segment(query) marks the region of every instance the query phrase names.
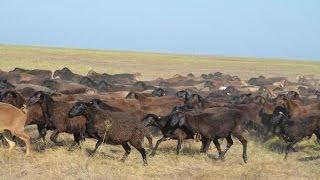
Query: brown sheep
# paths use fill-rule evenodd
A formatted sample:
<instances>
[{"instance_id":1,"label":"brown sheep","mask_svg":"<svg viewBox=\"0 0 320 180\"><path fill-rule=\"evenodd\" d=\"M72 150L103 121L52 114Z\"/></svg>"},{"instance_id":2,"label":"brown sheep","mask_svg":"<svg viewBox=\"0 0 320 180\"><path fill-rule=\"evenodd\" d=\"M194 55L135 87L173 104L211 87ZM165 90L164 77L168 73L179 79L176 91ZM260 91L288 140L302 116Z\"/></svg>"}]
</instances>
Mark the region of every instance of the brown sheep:
<instances>
[{"instance_id":1,"label":"brown sheep","mask_svg":"<svg viewBox=\"0 0 320 180\"><path fill-rule=\"evenodd\" d=\"M13 135L17 137L18 137L25 142L26 146L26 155L29 155L31 147L30 143L30 139L29 135L24 132L27 119L27 115L24 112L17 108L12 105L4 103L0 103L0 130L4 130L5 132L3 135L9 145L9 152L11 152L15 146L17 144L12 140L12 136L10 136L9 132Z\"/></svg>"},{"instance_id":2,"label":"brown sheep","mask_svg":"<svg viewBox=\"0 0 320 180\"><path fill-rule=\"evenodd\" d=\"M243 137L243 133L245 130L246 123L246 119L243 114L240 110L223 107L218 107L214 108L208 109L204 112L199 113L189 112L177 112L173 114L170 121L171 131L176 130L174 129L186 127L194 133L199 133L203 138L207 139L205 147L209 147L212 140L219 153L219 157L222 159L233 143L231 135L235 136L243 145L243 161L247 164L247 140ZM223 152L221 151L220 144L218 140L218 139L222 138L227 138L227 149Z\"/></svg>"},{"instance_id":3,"label":"brown sheep","mask_svg":"<svg viewBox=\"0 0 320 180\"><path fill-rule=\"evenodd\" d=\"M10 104L20 109L24 106L25 102L26 102L23 96L19 93L15 91L9 90L4 92L1 95L1 102L8 103L6 104Z\"/></svg>"},{"instance_id":4,"label":"brown sheep","mask_svg":"<svg viewBox=\"0 0 320 180\"><path fill-rule=\"evenodd\" d=\"M146 95L142 93L130 92L126 98L126 99L130 98L129 99L133 98L137 100L139 103L141 108L139 109L141 110L146 114L156 114L160 116L164 116L170 114L173 108L179 105L183 104L183 100L173 96L152 97L149 97L149 95Z\"/></svg>"},{"instance_id":5,"label":"brown sheep","mask_svg":"<svg viewBox=\"0 0 320 180\"><path fill-rule=\"evenodd\" d=\"M35 114L29 118L33 118L27 123L32 124L37 124L40 135L44 140L46 133L46 129L54 131L49 139L57 145L62 145L61 142L57 142L57 138L59 133L64 132L70 133L74 135L74 139L76 144L80 145L80 141L84 139L85 129L85 125L86 121L85 118L79 117L72 119L68 117L68 111L73 105L67 102L53 100L51 96L43 92L39 91L32 96L30 98L27 103L28 107L27 108L31 108L36 105L41 107L41 113L37 110L31 111Z\"/></svg>"},{"instance_id":6,"label":"brown sheep","mask_svg":"<svg viewBox=\"0 0 320 180\"><path fill-rule=\"evenodd\" d=\"M138 93L133 91L130 91L125 98L128 99L138 99L136 100L149 97L153 97L153 95L149 93L140 93L142 92Z\"/></svg>"},{"instance_id":7,"label":"brown sheep","mask_svg":"<svg viewBox=\"0 0 320 180\"><path fill-rule=\"evenodd\" d=\"M307 105L301 105L301 104L299 100L290 100L285 97L281 97L276 99L276 102L278 106L281 106L287 109L290 116L290 117L294 117L308 114L313 111L315 111L320 110L320 104L319 102Z\"/></svg>"},{"instance_id":8,"label":"brown sheep","mask_svg":"<svg viewBox=\"0 0 320 180\"><path fill-rule=\"evenodd\" d=\"M288 154L290 149L297 151L292 146L302 140L306 137L311 137L314 133L317 137L317 140L319 144L320 142L320 113L317 111L310 111L307 115L306 113L302 114L299 114L294 117L291 117L286 108L279 106L278 106L273 113L272 119L272 123L279 127L281 129L280 130L279 134L281 138L285 140L286 143L288 143L287 146L284 159L287 159Z\"/></svg>"},{"instance_id":9,"label":"brown sheep","mask_svg":"<svg viewBox=\"0 0 320 180\"><path fill-rule=\"evenodd\" d=\"M53 75L54 78L58 78L62 80L70 81L75 82L80 82L80 81L83 76L73 73L71 70L66 67L65 67L60 70L56 70Z\"/></svg>"},{"instance_id":10,"label":"brown sheep","mask_svg":"<svg viewBox=\"0 0 320 180\"><path fill-rule=\"evenodd\" d=\"M109 111L110 113L115 112L122 112L127 113L129 117L130 116L135 116L136 118L134 119L138 122L136 123L141 123L140 118L141 120L144 116L145 115L143 111L139 111L131 112L127 110L126 109L127 112L124 112L125 110L119 109L120 108L113 107L105 103L99 99L92 99L90 102L90 104L92 104L98 108L102 109L103 110ZM145 128L145 134L147 139L149 143L150 149L154 148L153 147L152 135L151 134L149 130L150 129Z\"/></svg>"},{"instance_id":11,"label":"brown sheep","mask_svg":"<svg viewBox=\"0 0 320 180\"><path fill-rule=\"evenodd\" d=\"M11 82L12 83L21 83L26 82L36 84L40 84L43 79L41 79L38 77L34 75L22 72L9 72L5 73L1 73L0 75L0 79L5 79Z\"/></svg>"},{"instance_id":12,"label":"brown sheep","mask_svg":"<svg viewBox=\"0 0 320 180\"><path fill-rule=\"evenodd\" d=\"M87 77L88 77L97 82L106 81L104 82L111 83L129 84L134 84L132 83L136 82L136 75L134 74L122 73L124 74L117 74L111 75L106 73L100 74L96 72L92 71L89 71L87 75Z\"/></svg>"},{"instance_id":13,"label":"brown sheep","mask_svg":"<svg viewBox=\"0 0 320 180\"><path fill-rule=\"evenodd\" d=\"M50 89L58 92L64 94L77 94L86 93L90 88L86 86L82 85L78 83L65 81L59 80L45 80L43 83L44 86Z\"/></svg>"},{"instance_id":14,"label":"brown sheep","mask_svg":"<svg viewBox=\"0 0 320 180\"><path fill-rule=\"evenodd\" d=\"M37 69L29 70L20 68L16 68L13 70L8 72L11 73L24 73L36 76L37 77L40 79L50 79L52 75L52 72L49 70L43 70Z\"/></svg>"},{"instance_id":15,"label":"brown sheep","mask_svg":"<svg viewBox=\"0 0 320 180\"><path fill-rule=\"evenodd\" d=\"M137 123L133 116L129 116L125 113L119 112L115 112L111 113L107 111L102 110L91 103L77 102L72 108L69 113L69 117L83 116L86 117L87 123L86 132L90 138L93 138L98 140L95 148L92 153L94 153L103 142L109 144L117 145L121 145L126 151L122 159L123 162L130 153L131 149L128 143L135 147L141 154L145 165L147 164L146 152L143 146L143 140L145 136L145 132L144 128L141 124Z\"/></svg>"}]
</instances>

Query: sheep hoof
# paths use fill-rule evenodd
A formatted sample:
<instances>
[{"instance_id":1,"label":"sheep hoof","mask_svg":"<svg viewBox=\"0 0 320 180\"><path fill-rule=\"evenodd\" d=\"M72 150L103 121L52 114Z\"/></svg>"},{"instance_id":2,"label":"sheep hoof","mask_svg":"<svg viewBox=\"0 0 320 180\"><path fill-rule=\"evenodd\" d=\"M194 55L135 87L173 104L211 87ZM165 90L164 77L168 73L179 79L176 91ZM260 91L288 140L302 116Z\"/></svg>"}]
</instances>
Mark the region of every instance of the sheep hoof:
<instances>
[{"instance_id":1,"label":"sheep hoof","mask_svg":"<svg viewBox=\"0 0 320 180\"><path fill-rule=\"evenodd\" d=\"M218 158L222 161L225 161L225 156L221 156Z\"/></svg>"},{"instance_id":2,"label":"sheep hoof","mask_svg":"<svg viewBox=\"0 0 320 180\"><path fill-rule=\"evenodd\" d=\"M243 158L244 163L247 163L248 159L247 155L246 157L245 155Z\"/></svg>"}]
</instances>

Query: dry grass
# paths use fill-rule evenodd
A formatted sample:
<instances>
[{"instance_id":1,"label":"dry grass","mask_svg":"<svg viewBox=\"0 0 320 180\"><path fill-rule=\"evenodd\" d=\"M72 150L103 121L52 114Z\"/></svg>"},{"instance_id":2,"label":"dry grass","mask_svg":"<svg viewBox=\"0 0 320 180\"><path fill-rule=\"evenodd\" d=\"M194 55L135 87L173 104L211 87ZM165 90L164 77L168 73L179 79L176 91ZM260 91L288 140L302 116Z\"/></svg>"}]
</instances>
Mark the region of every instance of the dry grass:
<instances>
[{"instance_id":1,"label":"dry grass","mask_svg":"<svg viewBox=\"0 0 320 180\"><path fill-rule=\"evenodd\" d=\"M21 150L17 151L10 155L7 154L5 149L0 148L0 162L1 166L0 171L1 179L15 179L20 178L33 179L38 178L57 179L61 178L68 179L211 179L215 178L228 179L318 179L320 172L320 146L317 145L314 138L310 140L303 142L298 145L299 153L290 153L288 161L283 161L283 156L282 151L285 145L275 138L263 145L251 138L248 145L248 150L249 160L248 164L244 164L241 157L242 147L240 143L235 139L235 144L230 150L226 156L225 161L220 161L215 159L216 151L213 147L208 156L199 153L200 143L191 142L185 143L181 156L176 156L175 151L176 141L170 141L163 143L160 147L158 153L155 157L149 159L149 164L146 168L142 164L142 160L140 155L136 150L132 150L132 152L125 163L119 161L125 151L120 146L102 145L95 157L89 157L87 153L87 149L93 149L95 141L91 140L87 140L83 145L82 149L69 150L72 139L71 135L64 134L59 139L65 141L65 146L61 147L56 147L50 144L43 149L44 145L37 141L33 145L35 151L31 157L24 157ZM35 127L29 129L29 131L35 132ZM32 137L37 137L34 132Z\"/></svg>"},{"instance_id":2,"label":"dry grass","mask_svg":"<svg viewBox=\"0 0 320 180\"><path fill-rule=\"evenodd\" d=\"M23 152L19 150L8 156L5 148L0 148L0 179L62 179L187 179L211 179L215 178L226 179L320 179L320 145L313 139L298 144L299 152L290 154L288 161L283 161L282 149L284 145L276 138L263 145L251 138L248 147L249 163L244 165L241 157L242 147L235 138L235 144L228 153L224 162L214 160L216 149L211 149L208 156L199 154L200 144L192 142L184 146L182 155L176 157L175 152L176 142L172 141L161 144L157 156L149 159L149 165L144 167L139 153L134 148L126 163L118 162L124 152L120 146L102 145L95 157L88 157L86 149L94 148L94 140L86 140L81 150L67 151L73 138L66 134L59 137L67 144L62 147L56 147L51 144L42 149L42 144L38 142L33 143L34 154L30 157L24 157ZM320 64L315 62L306 62L271 60L266 59L188 56L180 55L167 55L146 53L114 52L52 48L45 48L1 45L0 50L0 70L10 70L15 67L49 69L54 70L66 66L70 67L75 72L84 74L89 70L94 70L100 72L116 73L129 72L140 72L144 75L144 79L159 77L168 77L178 73L185 74L191 72L198 74L219 71L241 76L247 78L254 75L264 74L268 76L283 75L293 78L299 74L320 74ZM37 136L33 126L27 129L32 133L33 138Z\"/></svg>"},{"instance_id":3,"label":"dry grass","mask_svg":"<svg viewBox=\"0 0 320 180\"><path fill-rule=\"evenodd\" d=\"M219 71L236 75L246 78L263 74L267 76L287 76L293 79L298 75L303 74L320 74L320 63L318 62L280 60L276 59L239 58L233 57L209 56L193 56L166 54L144 53L109 51L88 50L80 49L48 48L33 47L27 46L12 46L0 45L0 69L5 70L10 70L14 67L47 69L54 70L67 66L71 68L74 72L85 74L90 70L94 70L98 72L106 72L111 74L128 72L131 73L141 72L144 79L153 79L159 77L171 77L177 73L186 75L191 72L197 75Z\"/></svg>"}]
</instances>

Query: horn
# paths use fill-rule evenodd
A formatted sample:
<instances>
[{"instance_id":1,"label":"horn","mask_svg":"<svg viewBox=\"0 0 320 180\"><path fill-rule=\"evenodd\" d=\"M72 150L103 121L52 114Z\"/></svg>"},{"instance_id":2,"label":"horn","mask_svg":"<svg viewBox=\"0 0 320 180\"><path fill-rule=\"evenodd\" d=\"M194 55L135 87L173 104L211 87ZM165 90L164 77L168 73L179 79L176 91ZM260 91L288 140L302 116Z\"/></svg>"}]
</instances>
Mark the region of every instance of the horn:
<instances>
[{"instance_id":1,"label":"horn","mask_svg":"<svg viewBox=\"0 0 320 180\"><path fill-rule=\"evenodd\" d=\"M150 117L155 118L153 119L157 120L161 119L161 117L154 114L148 114L144 116L141 121L143 121Z\"/></svg>"}]
</instances>

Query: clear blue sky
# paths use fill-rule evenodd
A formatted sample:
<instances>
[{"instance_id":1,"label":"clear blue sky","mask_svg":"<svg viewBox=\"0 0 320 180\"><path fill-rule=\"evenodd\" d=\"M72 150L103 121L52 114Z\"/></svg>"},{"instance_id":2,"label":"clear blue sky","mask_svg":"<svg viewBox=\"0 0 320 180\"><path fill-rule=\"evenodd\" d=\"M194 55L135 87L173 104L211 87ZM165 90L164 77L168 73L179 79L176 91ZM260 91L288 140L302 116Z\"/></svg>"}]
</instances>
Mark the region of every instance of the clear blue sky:
<instances>
[{"instance_id":1,"label":"clear blue sky","mask_svg":"<svg viewBox=\"0 0 320 180\"><path fill-rule=\"evenodd\" d=\"M217 0L121 0L108 1L102 0L0 0L0 44L18 44L67 47L94 48L103 49L163 52L195 54L206 54L232 56L245 56L286 58L320 60L320 0L231 0L227 1Z\"/></svg>"}]
</instances>

